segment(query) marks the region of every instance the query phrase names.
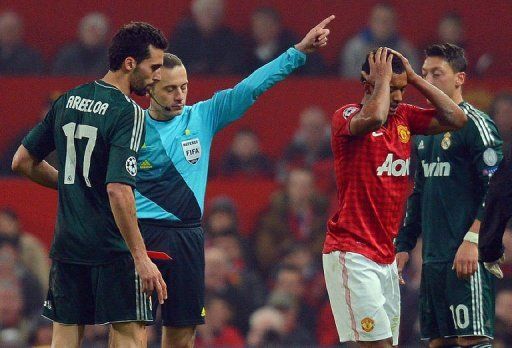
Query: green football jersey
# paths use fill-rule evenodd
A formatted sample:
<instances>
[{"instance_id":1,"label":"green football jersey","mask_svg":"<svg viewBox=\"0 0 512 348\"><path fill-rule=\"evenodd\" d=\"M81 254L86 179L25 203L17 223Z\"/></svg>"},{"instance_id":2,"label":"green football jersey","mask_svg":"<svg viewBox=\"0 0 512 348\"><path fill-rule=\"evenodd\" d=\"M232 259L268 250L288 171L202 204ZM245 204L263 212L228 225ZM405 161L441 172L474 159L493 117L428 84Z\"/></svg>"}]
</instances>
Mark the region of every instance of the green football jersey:
<instances>
[{"instance_id":1,"label":"green football jersey","mask_svg":"<svg viewBox=\"0 0 512 348\"><path fill-rule=\"evenodd\" d=\"M44 119L23 139L23 144L32 155L42 160L52 151L56 149L59 167L58 186L59 199L57 220L50 254L50 258L64 262L93 265L111 263L116 258L130 252L116 224L112 213L106 188L108 183L122 183L135 186L135 176L137 172L137 153L144 138L144 112L135 102L113 86L99 80L72 89L56 100Z\"/></svg>"},{"instance_id":2,"label":"green football jersey","mask_svg":"<svg viewBox=\"0 0 512 348\"><path fill-rule=\"evenodd\" d=\"M483 212L483 204L490 176L495 172L502 157L502 141L495 124L488 115L478 110L468 103L464 102L459 105L469 118L464 128L457 131L428 136L417 136L414 141L418 161L413 194L408 198L406 218L396 240L397 252L413 250L419 235L423 234L423 262L452 262L464 236L476 218L481 219Z\"/></svg>"}]
</instances>

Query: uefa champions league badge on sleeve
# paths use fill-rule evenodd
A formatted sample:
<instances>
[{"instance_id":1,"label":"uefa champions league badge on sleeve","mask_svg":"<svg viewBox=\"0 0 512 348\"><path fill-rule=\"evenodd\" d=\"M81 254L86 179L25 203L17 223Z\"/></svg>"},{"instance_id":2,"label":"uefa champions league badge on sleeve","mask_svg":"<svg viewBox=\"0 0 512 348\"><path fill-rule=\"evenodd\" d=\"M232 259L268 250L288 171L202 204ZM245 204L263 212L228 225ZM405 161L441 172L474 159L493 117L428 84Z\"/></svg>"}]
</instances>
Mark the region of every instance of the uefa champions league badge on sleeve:
<instances>
[{"instance_id":1,"label":"uefa champions league badge on sleeve","mask_svg":"<svg viewBox=\"0 0 512 348\"><path fill-rule=\"evenodd\" d=\"M355 112L359 110L358 109L357 107L349 107L343 111L343 117L346 119Z\"/></svg>"},{"instance_id":2,"label":"uefa champions league badge on sleeve","mask_svg":"<svg viewBox=\"0 0 512 348\"><path fill-rule=\"evenodd\" d=\"M196 164L200 158L201 156L201 146L199 138L195 138L191 139L185 140L181 142L184 155L187 161L192 164Z\"/></svg>"},{"instance_id":3,"label":"uefa champions league badge on sleeve","mask_svg":"<svg viewBox=\"0 0 512 348\"><path fill-rule=\"evenodd\" d=\"M136 176L137 172L137 161L135 157L134 156L130 156L126 161L126 164L125 164L127 172L132 176Z\"/></svg>"}]
</instances>

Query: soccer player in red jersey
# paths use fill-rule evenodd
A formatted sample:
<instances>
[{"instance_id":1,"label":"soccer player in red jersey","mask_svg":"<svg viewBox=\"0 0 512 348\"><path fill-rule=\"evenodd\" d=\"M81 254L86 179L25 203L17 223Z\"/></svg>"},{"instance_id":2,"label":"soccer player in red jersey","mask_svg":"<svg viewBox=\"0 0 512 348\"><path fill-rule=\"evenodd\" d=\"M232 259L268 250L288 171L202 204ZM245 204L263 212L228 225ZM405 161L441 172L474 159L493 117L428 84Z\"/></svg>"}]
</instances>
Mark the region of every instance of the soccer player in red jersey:
<instances>
[{"instance_id":1,"label":"soccer player in red jersey","mask_svg":"<svg viewBox=\"0 0 512 348\"><path fill-rule=\"evenodd\" d=\"M339 208L328 222L328 230L323 252L323 262L327 288L339 336L341 341L357 341L361 347L389 347L397 345L400 314L399 278L395 261L395 252L393 241L397 234L408 192L408 182L411 134L434 134L462 128L467 120L465 114L448 96L415 73L407 59L395 51L381 47L368 55L363 65L361 78L364 88L364 96L360 104L348 104L336 111L332 120L332 149L334 154ZM435 108L427 110L401 102L406 84L411 84L428 99Z\"/></svg>"}]
</instances>

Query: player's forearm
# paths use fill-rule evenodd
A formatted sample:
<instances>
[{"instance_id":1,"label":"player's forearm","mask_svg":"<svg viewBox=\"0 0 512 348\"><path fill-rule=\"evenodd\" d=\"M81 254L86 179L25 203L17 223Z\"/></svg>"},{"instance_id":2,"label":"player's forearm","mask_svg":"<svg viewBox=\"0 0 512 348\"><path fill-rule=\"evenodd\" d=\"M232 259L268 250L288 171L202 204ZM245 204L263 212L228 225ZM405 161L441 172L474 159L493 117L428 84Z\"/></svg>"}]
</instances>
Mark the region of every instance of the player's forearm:
<instances>
[{"instance_id":1,"label":"player's forearm","mask_svg":"<svg viewBox=\"0 0 512 348\"><path fill-rule=\"evenodd\" d=\"M437 112L436 117L441 125L452 128L454 131L461 128L467 123L467 117L460 107L448 96L442 91L419 76L416 76L411 82L432 104L436 108Z\"/></svg>"},{"instance_id":2,"label":"player's forearm","mask_svg":"<svg viewBox=\"0 0 512 348\"><path fill-rule=\"evenodd\" d=\"M52 166L45 161L42 161L37 165L31 168L28 177L33 181L43 186L53 189L58 190L58 171Z\"/></svg>"},{"instance_id":3,"label":"player's forearm","mask_svg":"<svg viewBox=\"0 0 512 348\"><path fill-rule=\"evenodd\" d=\"M57 190L58 186L58 171L45 161L41 161L31 155L25 147L22 144L14 156L12 163L12 170L17 173L25 176L34 182L43 186Z\"/></svg>"},{"instance_id":4,"label":"player's forearm","mask_svg":"<svg viewBox=\"0 0 512 348\"><path fill-rule=\"evenodd\" d=\"M145 247L137 222L134 196L132 189L129 185L118 183L111 183L107 185L107 190L112 211L117 225L134 259L137 260L147 256Z\"/></svg>"},{"instance_id":5,"label":"player's forearm","mask_svg":"<svg viewBox=\"0 0 512 348\"><path fill-rule=\"evenodd\" d=\"M479 219L475 219L473 223L469 229L469 231L473 232L477 234L479 234L480 229L481 225L481 223Z\"/></svg>"},{"instance_id":6,"label":"player's forearm","mask_svg":"<svg viewBox=\"0 0 512 348\"><path fill-rule=\"evenodd\" d=\"M388 117L390 104L389 89L389 83L377 81L375 84L373 92L371 96L367 100L364 104L362 108L360 113L360 117L367 119L374 125L374 129L370 130L375 130L379 128L386 122Z\"/></svg>"},{"instance_id":7,"label":"player's forearm","mask_svg":"<svg viewBox=\"0 0 512 348\"><path fill-rule=\"evenodd\" d=\"M464 244L464 242L475 243L473 244L478 245L479 234L480 226L480 221L476 218L466 233L463 238L462 244Z\"/></svg>"}]
</instances>

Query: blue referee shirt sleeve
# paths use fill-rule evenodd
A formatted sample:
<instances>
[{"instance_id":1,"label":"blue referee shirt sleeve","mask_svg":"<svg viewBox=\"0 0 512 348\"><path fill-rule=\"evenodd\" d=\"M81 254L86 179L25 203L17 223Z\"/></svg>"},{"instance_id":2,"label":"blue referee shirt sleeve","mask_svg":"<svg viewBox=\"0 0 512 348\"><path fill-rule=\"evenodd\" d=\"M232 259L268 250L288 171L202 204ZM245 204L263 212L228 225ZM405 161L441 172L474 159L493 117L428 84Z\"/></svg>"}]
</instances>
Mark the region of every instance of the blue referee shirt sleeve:
<instances>
[{"instance_id":1,"label":"blue referee shirt sleeve","mask_svg":"<svg viewBox=\"0 0 512 348\"><path fill-rule=\"evenodd\" d=\"M212 98L195 105L199 110L206 123L210 125L212 134L214 134L230 123L240 118L257 99L260 95L277 83L284 79L295 70L306 62L306 55L292 47L272 61L261 67L239 83L233 88L220 91L214 94Z\"/></svg>"}]
</instances>

